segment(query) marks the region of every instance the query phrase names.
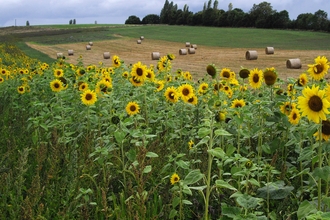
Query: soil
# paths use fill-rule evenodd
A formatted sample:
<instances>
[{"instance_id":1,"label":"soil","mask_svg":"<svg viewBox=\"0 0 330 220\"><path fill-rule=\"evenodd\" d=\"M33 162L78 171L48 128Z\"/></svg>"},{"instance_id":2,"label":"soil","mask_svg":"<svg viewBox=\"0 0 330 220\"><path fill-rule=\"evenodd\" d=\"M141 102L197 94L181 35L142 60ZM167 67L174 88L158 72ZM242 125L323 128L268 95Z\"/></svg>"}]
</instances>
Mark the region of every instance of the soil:
<instances>
[{"instance_id":1,"label":"soil","mask_svg":"<svg viewBox=\"0 0 330 220\"><path fill-rule=\"evenodd\" d=\"M234 72L238 73L242 67L250 69L257 68L262 70L266 68L273 67L277 70L279 77L285 81L289 76L295 78L308 70L308 64L312 64L317 56L323 56L330 57L327 51L308 50L304 51L296 50L282 50L279 48L274 48L274 54L266 54L265 48L231 48L213 47L198 45L194 54L189 54L186 46L186 42L181 43L144 39L141 44L136 43L138 39L134 39L123 37L114 40L100 41L94 42L90 50L86 50L86 46L88 42L69 44L47 45L39 45L31 43L26 43L31 47L40 51L51 57L56 59L57 53L63 53L67 61L71 63L76 64L79 56L81 55L85 66L93 64L97 65L101 61L107 66L111 66L112 60L103 58L103 52L110 52L111 56L116 55L128 65L140 61L144 64L148 65L152 64L156 66L158 60L152 60L151 55L152 52L159 52L161 57L170 53L174 54L176 58L172 62L173 72L180 68L183 71L189 71L192 75L194 79L205 76L206 72L206 66L209 64L214 64L220 72L222 68L229 68ZM286 65L288 59L294 59L299 57L302 67L299 69L289 69ZM247 60L245 56L248 50L253 50L257 51L257 60ZM179 55L179 49L187 49L187 55ZM75 51L73 56L68 56L68 49Z\"/></svg>"}]
</instances>

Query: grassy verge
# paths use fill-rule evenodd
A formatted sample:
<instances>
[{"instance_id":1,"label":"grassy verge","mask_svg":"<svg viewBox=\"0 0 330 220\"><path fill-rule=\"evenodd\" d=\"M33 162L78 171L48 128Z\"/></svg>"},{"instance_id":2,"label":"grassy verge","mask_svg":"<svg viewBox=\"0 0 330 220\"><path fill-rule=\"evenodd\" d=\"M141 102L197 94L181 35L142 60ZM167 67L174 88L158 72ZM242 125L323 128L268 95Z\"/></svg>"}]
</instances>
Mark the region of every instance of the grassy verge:
<instances>
[{"instance_id":1,"label":"grassy verge","mask_svg":"<svg viewBox=\"0 0 330 220\"><path fill-rule=\"evenodd\" d=\"M52 63L56 60L41 52L30 47L23 42L16 42L17 47L30 57L36 59L40 60L42 62L48 63Z\"/></svg>"}]
</instances>

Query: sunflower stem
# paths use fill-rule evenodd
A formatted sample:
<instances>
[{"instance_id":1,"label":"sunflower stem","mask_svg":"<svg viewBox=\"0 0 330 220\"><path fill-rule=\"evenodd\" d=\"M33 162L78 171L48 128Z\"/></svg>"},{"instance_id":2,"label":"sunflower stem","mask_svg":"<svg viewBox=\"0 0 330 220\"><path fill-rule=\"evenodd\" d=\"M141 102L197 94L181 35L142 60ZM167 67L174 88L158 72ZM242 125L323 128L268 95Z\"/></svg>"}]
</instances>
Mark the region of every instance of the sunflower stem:
<instances>
[{"instance_id":1,"label":"sunflower stem","mask_svg":"<svg viewBox=\"0 0 330 220\"><path fill-rule=\"evenodd\" d=\"M321 170L323 161L322 158L322 122L318 129L318 143L319 141L318 150L318 168L320 168ZM321 188L322 184L321 178L319 176L317 184L318 188L318 211L321 211L321 204L322 196L322 192Z\"/></svg>"}]
</instances>

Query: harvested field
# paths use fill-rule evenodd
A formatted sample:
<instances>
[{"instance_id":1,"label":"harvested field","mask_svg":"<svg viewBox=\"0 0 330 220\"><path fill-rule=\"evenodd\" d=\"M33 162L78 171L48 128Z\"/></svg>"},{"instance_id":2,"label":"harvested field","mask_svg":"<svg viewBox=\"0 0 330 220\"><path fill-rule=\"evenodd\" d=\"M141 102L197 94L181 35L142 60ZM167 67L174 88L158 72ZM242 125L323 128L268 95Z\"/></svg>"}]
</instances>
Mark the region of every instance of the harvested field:
<instances>
[{"instance_id":1,"label":"harvested field","mask_svg":"<svg viewBox=\"0 0 330 220\"><path fill-rule=\"evenodd\" d=\"M86 46L88 42L83 43L48 45L39 45L31 43L26 43L31 47L40 51L56 59L57 53L63 53L69 63L76 64L79 56L82 55L84 65L97 64L101 61L107 66L111 65L111 59L103 59L103 52L110 52L111 57L116 54L124 61L126 65L133 64L139 61L149 66L150 64L157 65L157 60L151 60L151 52L159 52L161 56L171 53L175 55L176 59L172 61L173 71L180 68L184 71L189 71L195 79L202 77L206 74L205 68L209 64L214 63L219 71L223 68L229 68L237 73L242 67L251 69L254 68L264 69L268 67L275 67L281 79L285 79L288 77L296 77L307 70L309 64L313 63L316 56L325 56L330 58L330 52L313 50L304 51L294 50L282 50L279 48L274 48L274 54L268 55L265 52L265 48L229 48L213 47L198 45L198 49L196 49L195 54L179 55L179 50L186 47L185 42L180 43L154 40L145 38L141 44L137 44L137 39L120 37L114 40L100 41L93 42L92 50L86 50ZM286 66L286 61L293 58L300 58L302 65L302 69L288 69ZM258 54L258 60L246 60L245 53L249 50L256 50ZM67 56L69 48L74 51L74 56Z\"/></svg>"}]
</instances>

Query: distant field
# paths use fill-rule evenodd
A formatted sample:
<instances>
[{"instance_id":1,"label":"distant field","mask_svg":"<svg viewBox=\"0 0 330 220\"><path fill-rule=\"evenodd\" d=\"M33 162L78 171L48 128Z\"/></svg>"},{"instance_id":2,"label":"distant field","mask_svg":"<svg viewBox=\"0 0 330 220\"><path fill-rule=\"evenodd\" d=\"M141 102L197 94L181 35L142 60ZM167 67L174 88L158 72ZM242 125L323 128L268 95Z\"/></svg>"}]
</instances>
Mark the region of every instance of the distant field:
<instances>
[{"instance_id":1,"label":"distant field","mask_svg":"<svg viewBox=\"0 0 330 220\"><path fill-rule=\"evenodd\" d=\"M58 26L38 26L33 28L39 31L18 34L19 39L28 43L29 46L46 54L51 58L56 58L56 52L62 52L66 54L68 49L74 49L76 56L68 57L68 61L75 63L78 55L83 55L86 64L95 64L103 60L102 56L103 52L108 51L113 55L118 55L127 63L133 63L140 61L148 65L157 63L151 60L151 52L160 52L162 56L170 52L178 57L173 62L173 70L180 68L185 71L190 71L196 77L204 76L206 64L213 63L220 69L226 67L238 72L241 67L261 69L274 66L278 71L281 77L297 76L307 69L307 64L312 63L315 57L319 55L330 58L330 35L326 33L301 31L237 28L226 28L156 25L133 26L119 25L60 25ZM199 45L195 54L180 56L178 50L185 47L185 42ZM286 59L300 58L302 62L302 69L286 69ZM245 60L245 54L246 50L256 50L258 54L258 60ZM274 55L265 55L266 46L274 47L275 51ZM86 51L85 46L89 41L93 41L94 45L91 51ZM135 42L141 35L146 39L139 45Z\"/></svg>"}]
</instances>

